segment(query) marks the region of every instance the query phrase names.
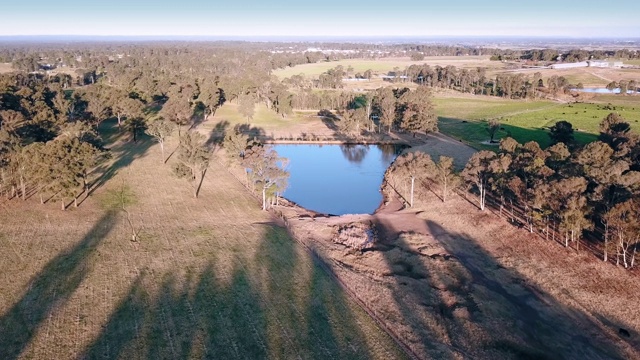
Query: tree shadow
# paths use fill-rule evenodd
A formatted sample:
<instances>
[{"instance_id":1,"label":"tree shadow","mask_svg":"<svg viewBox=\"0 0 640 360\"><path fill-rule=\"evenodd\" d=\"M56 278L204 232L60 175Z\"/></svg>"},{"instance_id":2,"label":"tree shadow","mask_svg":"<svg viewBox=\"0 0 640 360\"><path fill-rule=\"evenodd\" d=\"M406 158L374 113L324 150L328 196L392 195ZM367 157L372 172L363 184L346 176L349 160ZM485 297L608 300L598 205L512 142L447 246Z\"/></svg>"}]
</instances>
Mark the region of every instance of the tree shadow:
<instances>
[{"instance_id":1,"label":"tree shadow","mask_svg":"<svg viewBox=\"0 0 640 360\"><path fill-rule=\"evenodd\" d=\"M197 102L195 107L193 115L191 116L190 123L188 130L189 131L196 128L206 121L206 114L204 106L201 102Z\"/></svg>"},{"instance_id":2,"label":"tree shadow","mask_svg":"<svg viewBox=\"0 0 640 360\"><path fill-rule=\"evenodd\" d=\"M461 356L467 358L500 358L539 359L572 358L578 359L625 358L624 351L607 334L603 326L578 309L566 306L541 290L523 275L500 264L472 238L465 234L448 231L437 223L427 220L423 229L416 228L416 232L399 234L392 223L378 219L377 227L384 240L380 248L395 281L393 297L401 316L400 323L410 329L405 333L407 345L423 357L449 358Z\"/></svg>"},{"instance_id":3,"label":"tree shadow","mask_svg":"<svg viewBox=\"0 0 640 360\"><path fill-rule=\"evenodd\" d=\"M149 359L168 358L177 359L200 358L224 359L295 358L370 358L362 339L366 336L344 302L343 294L328 275L318 265L308 269L308 264L299 262L301 254L285 229L266 223L253 225L265 231L257 252L244 253L240 244L230 245L220 257L232 261L223 265L213 256L201 270L191 270L186 266L186 275L180 276L171 271L161 274L143 273L134 280L128 292L117 306L99 335L86 349L80 358L145 358ZM310 271L310 277L302 283L295 274L301 271Z\"/></svg>"},{"instance_id":4,"label":"tree shadow","mask_svg":"<svg viewBox=\"0 0 640 360\"><path fill-rule=\"evenodd\" d=\"M339 133L339 129L336 123L336 121L340 121L339 117L329 110L323 109L318 112L318 115L321 119L324 125L335 133Z\"/></svg>"},{"instance_id":5,"label":"tree shadow","mask_svg":"<svg viewBox=\"0 0 640 360\"><path fill-rule=\"evenodd\" d=\"M44 320L54 311L65 304L82 282L87 274L89 257L112 229L115 222L115 213L109 212L101 217L83 238L71 248L59 254L45 265L43 269L33 277L32 281L26 292L19 301L0 318L0 359L17 359L29 343Z\"/></svg>"},{"instance_id":6,"label":"tree shadow","mask_svg":"<svg viewBox=\"0 0 640 360\"><path fill-rule=\"evenodd\" d=\"M257 263L262 263L266 269L267 291L270 302L280 304L280 314L277 316L281 332L292 334L290 338L272 345L277 358L335 358L339 359L356 358L370 358L369 350L362 341L365 335L348 306L343 292L336 284L329 266L316 254L311 255L298 246L289 235L286 229L276 226L266 226L266 233L257 256ZM306 270L305 283L290 274L299 274Z\"/></svg>"},{"instance_id":7,"label":"tree shadow","mask_svg":"<svg viewBox=\"0 0 640 360\"><path fill-rule=\"evenodd\" d=\"M154 143L152 139L145 134L138 135L138 141L134 143L133 141L122 141L110 143L109 152L112 160L103 163L93 170L92 174L98 177L90 185L89 191L87 195L91 195L94 191L102 186L116 175L120 169L125 168L131 164L135 160L144 156ZM100 134L110 131L109 128L117 128L113 119L101 123L99 130Z\"/></svg>"},{"instance_id":8,"label":"tree shadow","mask_svg":"<svg viewBox=\"0 0 640 360\"><path fill-rule=\"evenodd\" d=\"M213 151L218 147L222 145L225 136L230 124L226 119L217 123L211 131L205 145Z\"/></svg>"}]
</instances>

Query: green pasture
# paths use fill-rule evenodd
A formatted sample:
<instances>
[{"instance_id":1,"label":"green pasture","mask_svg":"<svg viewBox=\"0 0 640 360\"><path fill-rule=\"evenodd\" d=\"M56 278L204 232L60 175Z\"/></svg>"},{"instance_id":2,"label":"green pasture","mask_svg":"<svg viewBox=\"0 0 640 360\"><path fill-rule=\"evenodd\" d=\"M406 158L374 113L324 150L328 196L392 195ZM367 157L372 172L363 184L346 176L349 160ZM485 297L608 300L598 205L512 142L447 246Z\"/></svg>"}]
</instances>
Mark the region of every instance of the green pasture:
<instances>
[{"instance_id":1,"label":"green pasture","mask_svg":"<svg viewBox=\"0 0 640 360\"><path fill-rule=\"evenodd\" d=\"M631 125L632 131L640 131L640 97L634 96L617 96L608 95L603 98L596 97L598 103L557 103L546 101L487 100L483 98L439 98L434 100L437 110L440 131L448 135L461 140L478 149L495 148L495 146L481 144L489 140L486 128L488 119L497 119L501 124L501 129L496 136L498 140L504 137L510 136L522 143L533 140L538 142L544 147L549 146L548 128L557 122L563 120L570 122L576 131L575 136L579 143L594 141L598 135L600 121L610 113L615 112L624 117Z\"/></svg>"}]
</instances>

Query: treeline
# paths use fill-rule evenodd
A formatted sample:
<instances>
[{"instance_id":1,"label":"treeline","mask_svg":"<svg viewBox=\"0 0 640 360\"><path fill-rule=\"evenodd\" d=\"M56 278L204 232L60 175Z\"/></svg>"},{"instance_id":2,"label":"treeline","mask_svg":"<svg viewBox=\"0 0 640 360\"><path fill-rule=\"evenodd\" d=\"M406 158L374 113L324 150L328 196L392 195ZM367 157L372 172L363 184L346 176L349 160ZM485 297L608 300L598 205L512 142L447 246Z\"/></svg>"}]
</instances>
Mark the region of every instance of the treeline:
<instances>
[{"instance_id":1,"label":"treeline","mask_svg":"<svg viewBox=\"0 0 640 360\"><path fill-rule=\"evenodd\" d=\"M610 58L623 59L635 59L640 58L640 53L636 50L625 49L611 50L594 50L572 49L564 51L556 49L530 49L520 51L506 50L492 54L491 59L496 61L509 60L523 60L537 62L550 62L561 61L570 63L573 62L580 62L588 60L598 60Z\"/></svg>"},{"instance_id":2,"label":"treeline","mask_svg":"<svg viewBox=\"0 0 640 360\"><path fill-rule=\"evenodd\" d=\"M406 68L403 74L407 75L407 80L430 87L451 89L466 93L489 95L515 99L521 99L541 97L563 93L582 86L581 84L572 84L564 77L554 75L548 78L545 84L539 71L531 76L519 73L509 73L499 74L494 77L488 77L484 68L468 69L459 69L453 66L436 66L432 67L426 64L412 65ZM395 81L403 81L400 77Z\"/></svg>"},{"instance_id":3,"label":"treeline","mask_svg":"<svg viewBox=\"0 0 640 360\"><path fill-rule=\"evenodd\" d=\"M533 141L521 145L511 138L502 139L498 152L481 151L473 155L459 176L452 173L449 159L443 158L436 164L425 153L412 154L399 158L387 173L387 181L395 182L398 191L408 194L399 183L418 184L422 187L436 184L442 192L441 197L445 201L447 192L460 180L464 180L477 196L478 207L483 211L487 203L494 205L501 215L505 215L514 223L520 224L531 232L537 232L548 239L557 239L567 246L574 244L576 250L580 250L581 241L587 233L590 240L598 240L595 245L602 254L604 261L609 261L613 253L616 264L623 264L627 269L635 266L636 253L640 248L640 137L630 132L629 123L614 112L601 121L599 140L578 148L571 136L564 136L566 143L557 142L546 150ZM413 190L411 192L409 204L413 203ZM569 128L564 134L572 134Z\"/></svg>"}]
</instances>

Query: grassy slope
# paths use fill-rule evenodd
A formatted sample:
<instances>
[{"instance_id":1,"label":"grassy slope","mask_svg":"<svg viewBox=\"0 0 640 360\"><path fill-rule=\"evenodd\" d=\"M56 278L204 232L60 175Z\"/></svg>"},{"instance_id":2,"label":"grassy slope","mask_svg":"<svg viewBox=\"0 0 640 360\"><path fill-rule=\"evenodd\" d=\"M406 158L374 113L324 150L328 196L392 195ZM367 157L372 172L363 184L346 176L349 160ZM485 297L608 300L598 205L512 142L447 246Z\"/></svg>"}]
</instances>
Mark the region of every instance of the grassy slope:
<instances>
[{"instance_id":1,"label":"grassy slope","mask_svg":"<svg viewBox=\"0 0 640 360\"><path fill-rule=\"evenodd\" d=\"M265 213L259 210L259 204L219 163L213 162L204 181L199 199L192 199L189 184L170 175L170 164L160 165L158 147L147 138L135 145L120 139L112 149L115 167L108 168L109 180L78 208L62 212L56 204L39 205L37 200L3 202L0 219L0 258L0 358L133 358L391 358L402 357L395 345L356 304L349 300L332 279ZM129 184L139 201L129 207L133 223L140 231L140 244L131 243L129 229L122 213L110 213L99 206L107 190L117 188L123 181ZM167 147L172 150L178 144L171 142Z\"/></svg>"},{"instance_id":2,"label":"grassy slope","mask_svg":"<svg viewBox=\"0 0 640 360\"><path fill-rule=\"evenodd\" d=\"M436 110L440 119L440 130L446 134L462 140L477 148L494 148L480 144L488 139L485 120L492 119L498 119L504 129L498 132L498 139L510 135L520 142L524 142L532 140L538 141L543 147L550 143L546 129L562 119L571 122L575 129L581 129L575 133L577 141L584 142L595 140L600 121L611 112L617 112L630 122L633 131L640 131L640 96L614 96L608 95L595 97L592 103L564 104L547 101L528 101L510 100L482 97L449 97L445 95L435 99ZM606 107L606 103L612 103L611 108Z\"/></svg>"}]
</instances>

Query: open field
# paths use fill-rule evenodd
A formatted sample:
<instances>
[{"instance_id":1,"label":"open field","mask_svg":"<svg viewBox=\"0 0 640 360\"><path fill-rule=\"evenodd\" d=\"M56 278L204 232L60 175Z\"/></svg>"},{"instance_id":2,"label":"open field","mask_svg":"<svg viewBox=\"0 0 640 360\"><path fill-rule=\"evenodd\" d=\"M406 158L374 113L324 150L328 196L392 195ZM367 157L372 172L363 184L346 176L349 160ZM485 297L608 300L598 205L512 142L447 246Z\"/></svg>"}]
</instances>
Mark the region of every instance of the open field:
<instances>
[{"instance_id":1,"label":"open field","mask_svg":"<svg viewBox=\"0 0 640 360\"><path fill-rule=\"evenodd\" d=\"M307 77L311 78L316 77L330 69L339 65L343 66L345 71L350 66L354 69L354 73L363 72L370 69L375 73L384 74L398 66L401 70L411 65L421 65L426 63L431 66L443 66L452 65L461 68L474 68L479 66L490 68L500 68L504 66L499 62L490 61L488 56L432 56L420 61L413 61L408 58L383 58L375 60L353 59L349 59L337 61L298 65L274 71L273 74L277 76L281 79L294 75L303 74Z\"/></svg>"},{"instance_id":2,"label":"open field","mask_svg":"<svg viewBox=\"0 0 640 360\"><path fill-rule=\"evenodd\" d=\"M146 138L135 144L111 131L106 137L112 141L113 161L93 195L81 203L80 208L60 212L58 204L38 205L35 198L24 203L2 200L0 215L0 242L5 250L0 255L0 359L124 358L128 359L195 358L404 358L395 344L340 288L312 257L291 239L285 230L267 213L259 210L259 203L215 160L206 175L198 199L193 199L188 183L171 175L170 164L161 165L159 147ZM128 184L137 201L128 207L134 227L139 231L140 243L132 243L129 226L123 213L100 206L124 183ZM175 141L168 144L171 150L176 146Z\"/></svg>"},{"instance_id":3,"label":"open field","mask_svg":"<svg viewBox=\"0 0 640 360\"><path fill-rule=\"evenodd\" d=\"M14 71L14 70L11 63L0 63L0 74Z\"/></svg>"},{"instance_id":4,"label":"open field","mask_svg":"<svg viewBox=\"0 0 640 360\"><path fill-rule=\"evenodd\" d=\"M486 120L495 119L500 121L503 129L498 132L496 138L510 136L522 143L533 139L544 147L549 145L549 139L547 129L558 121L564 120L570 122L576 130L575 137L579 142L584 143L595 140L599 127L599 122L611 112L616 112L623 116L631 125L633 131L640 131L640 96L600 95L594 96L591 103L576 103L570 104L547 101L535 101L513 100L482 96L449 96L436 93L434 101L439 119L439 127L442 132L455 138L460 139L478 149L496 148L495 146L481 144L489 139L486 130Z\"/></svg>"}]
</instances>

